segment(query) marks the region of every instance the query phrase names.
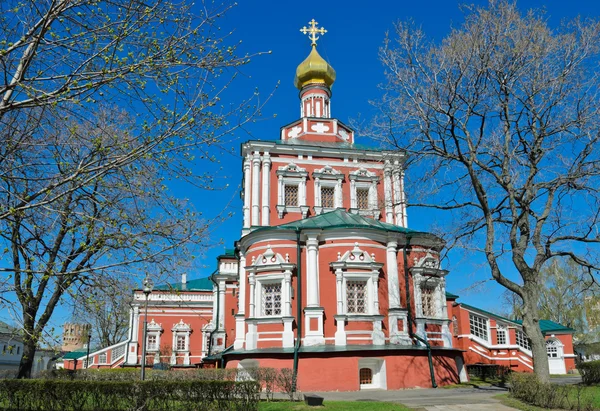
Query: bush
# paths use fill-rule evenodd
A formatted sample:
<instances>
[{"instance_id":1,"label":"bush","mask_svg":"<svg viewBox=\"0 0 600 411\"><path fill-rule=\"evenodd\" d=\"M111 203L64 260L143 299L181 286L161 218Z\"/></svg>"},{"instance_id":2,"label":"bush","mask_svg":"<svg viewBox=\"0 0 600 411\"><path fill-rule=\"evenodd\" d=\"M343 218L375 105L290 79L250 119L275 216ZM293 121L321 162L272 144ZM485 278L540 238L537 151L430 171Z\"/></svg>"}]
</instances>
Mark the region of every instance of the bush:
<instances>
[{"instance_id":1,"label":"bush","mask_svg":"<svg viewBox=\"0 0 600 411\"><path fill-rule=\"evenodd\" d=\"M578 363L577 367L581 375L583 383L588 385L595 384L600 384L600 360L596 361Z\"/></svg>"},{"instance_id":2,"label":"bush","mask_svg":"<svg viewBox=\"0 0 600 411\"><path fill-rule=\"evenodd\" d=\"M529 404L548 409L564 409L582 411L593 410L593 406L586 400L582 398L583 387L578 385L562 385L541 382L535 374L521 373L513 373L510 377L510 395Z\"/></svg>"},{"instance_id":3,"label":"bush","mask_svg":"<svg viewBox=\"0 0 600 411\"><path fill-rule=\"evenodd\" d=\"M258 406L260 387L258 383L251 381L244 382L226 381L155 381L112 381L64 380L57 379L53 380L0 380L0 404L3 409L33 411L54 409L71 411L132 410L163 411L172 410L257 410Z\"/></svg>"}]
</instances>

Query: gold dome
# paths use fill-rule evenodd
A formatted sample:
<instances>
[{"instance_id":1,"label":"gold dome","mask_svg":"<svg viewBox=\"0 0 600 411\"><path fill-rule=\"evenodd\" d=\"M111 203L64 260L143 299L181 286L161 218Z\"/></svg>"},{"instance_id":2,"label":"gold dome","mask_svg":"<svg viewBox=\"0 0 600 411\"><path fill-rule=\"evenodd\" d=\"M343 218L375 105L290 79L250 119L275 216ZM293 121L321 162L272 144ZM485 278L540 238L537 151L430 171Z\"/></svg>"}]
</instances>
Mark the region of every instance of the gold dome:
<instances>
[{"instance_id":1,"label":"gold dome","mask_svg":"<svg viewBox=\"0 0 600 411\"><path fill-rule=\"evenodd\" d=\"M316 49L316 45L312 44L312 49L308 57L297 67L294 82L295 87L301 90L304 87L311 84L323 84L330 88L335 81L336 75L335 70L320 56Z\"/></svg>"}]
</instances>

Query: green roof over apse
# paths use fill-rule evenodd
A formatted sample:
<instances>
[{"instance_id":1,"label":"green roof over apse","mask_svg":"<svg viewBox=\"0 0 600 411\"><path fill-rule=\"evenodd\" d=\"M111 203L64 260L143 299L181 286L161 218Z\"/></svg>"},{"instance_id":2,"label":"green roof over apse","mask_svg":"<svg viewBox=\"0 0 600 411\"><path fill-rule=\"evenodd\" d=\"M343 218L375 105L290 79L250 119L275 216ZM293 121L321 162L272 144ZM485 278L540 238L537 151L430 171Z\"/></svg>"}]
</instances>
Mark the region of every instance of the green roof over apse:
<instances>
[{"instance_id":1,"label":"green roof over apse","mask_svg":"<svg viewBox=\"0 0 600 411\"><path fill-rule=\"evenodd\" d=\"M542 334L545 335L555 333L571 333L575 331L574 329L565 326L550 320L540 320L539 323ZM522 325L522 320L517 320L513 322L515 322Z\"/></svg>"},{"instance_id":2,"label":"green roof over apse","mask_svg":"<svg viewBox=\"0 0 600 411\"><path fill-rule=\"evenodd\" d=\"M156 286L155 290L183 291L213 291L213 284L209 277L202 278L191 280L186 282L186 286L184 289L181 282L177 283L169 284L164 284Z\"/></svg>"},{"instance_id":3,"label":"green roof over apse","mask_svg":"<svg viewBox=\"0 0 600 411\"><path fill-rule=\"evenodd\" d=\"M326 229L349 228L369 228L388 232L407 233L417 233L417 231L412 230L358 215L350 213L343 209L336 209L336 210L312 217L295 221L277 226L264 227L256 228L253 232L259 232L275 230L290 230L292 231L310 229Z\"/></svg>"}]
</instances>

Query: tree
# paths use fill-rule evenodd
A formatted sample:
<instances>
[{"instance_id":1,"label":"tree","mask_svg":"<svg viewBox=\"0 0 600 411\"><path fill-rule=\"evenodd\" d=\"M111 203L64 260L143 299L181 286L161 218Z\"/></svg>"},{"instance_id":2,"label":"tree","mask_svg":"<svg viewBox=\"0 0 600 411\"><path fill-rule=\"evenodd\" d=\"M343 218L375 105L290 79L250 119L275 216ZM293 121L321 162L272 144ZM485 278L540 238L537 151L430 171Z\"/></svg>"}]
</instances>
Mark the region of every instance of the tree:
<instances>
[{"instance_id":1,"label":"tree","mask_svg":"<svg viewBox=\"0 0 600 411\"><path fill-rule=\"evenodd\" d=\"M598 314L589 308L599 302L600 288L597 283L591 280L587 272L571 260L555 259L541 269L541 277L543 285L540 291L540 299L538 307L541 318L547 319L575 329L574 339L579 344L597 341L597 330L590 329L590 325L599 324ZM507 290L504 294L515 296L506 300L513 301L510 308L511 312L511 317L520 318L520 309L522 302L519 296Z\"/></svg>"},{"instance_id":2,"label":"tree","mask_svg":"<svg viewBox=\"0 0 600 411\"><path fill-rule=\"evenodd\" d=\"M600 120L599 80L597 72L600 25L596 20L578 19L564 23L557 29L550 28L542 13L531 11L522 16L514 3L490 0L489 7L468 7L464 23L438 43L428 41L422 31L410 23L396 23L394 38L388 36L379 54L386 70L385 97L377 104L382 112L375 121L376 133L391 145L407 151L415 164L408 168L421 174L413 177L412 206L424 206L447 211L453 241L449 246L462 245L480 249L494 280L522 298L524 328L531 341L536 375L545 380L549 374L545 342L539 326L540 312L538 305L542 289L542 267L553 258L566 257L586 269L591 282L598 271L598 221L600 206L598 195Z\"/></svg>"},{"instance_id":3,"label":"tree","mask_svg":"<svg viewBox=\"0 0 600 411\"><path fill-rule=\"evenodd\" d=\"M92 285L86 285L72 291L73 303L73 317L75 322L91 324L92 344L101 347L107 347L126 340L129 327L129 316L133 295L133 291L136 287L131 278L108 276L103 276L102 281L96 282Z\"/></svg>"},{"instance_id":4,"label":"tree","mask_svg":"<svg viewBox=\"0 0 600 411\"><path fill-rule=\"evenodd\" d=\"M169 180L185 181L199 188L215 189L213 173L192 171L203 161L218 162L214 149L220 149L224 137L259 115L261 106L252 101L258 94L238 104L221 105L221 97L235 77L238 67L250 61L248 56L237 57L235 45L227 45L228 34L220 35L216 19L230 7L212 9L198 5L161 0L150 3L134 0L125 3L95 0L51 0L46 2L9 0L0 4L0 135L0 236L5 244L1 270L7 274L0 284L3 308L12 309L22 321L25 346L18 377L29 377L35 351L56 308L78 291L115 278L173 273L180 259L192 260L193 249L205 244L211 221L204 221L187 201L174 198L168 190Z\"/></svg>"}]
</instances>

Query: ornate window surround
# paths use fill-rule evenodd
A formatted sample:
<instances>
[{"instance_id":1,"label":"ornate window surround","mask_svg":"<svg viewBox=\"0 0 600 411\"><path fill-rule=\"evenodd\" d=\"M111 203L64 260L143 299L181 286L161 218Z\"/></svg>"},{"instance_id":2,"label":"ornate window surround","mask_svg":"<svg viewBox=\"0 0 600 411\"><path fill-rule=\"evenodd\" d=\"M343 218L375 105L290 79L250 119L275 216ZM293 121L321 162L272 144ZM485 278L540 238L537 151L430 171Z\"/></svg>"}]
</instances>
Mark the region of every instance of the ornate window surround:
<instances>
[{"instance_id":1,"label":"ornate window surround","mask_svg":"<svg viewBox=\"0 0 600 411\"><path fill-rule=\"evenodd\" d=\"M177 362L177 354L184 354L184 358L183 365L190 365L190 335L192 330L189 324L184 323L181 318L180 322L175 324L172 329L173 338L171 360L170 358L171 365L175 365ZM185 339L184 349L177 349L177 338L183 336Z\"/></svg>"},{"instance_id":2,"label":"ornate window surround","mask_svg":"<svg viewBox=\"0 0 600 411\"><path fill-rule=\"evenodd\" d=\"M416 317L438 320L447 320L445 301L445 277L449 271L439 269L439 260L428 252L427 255L418 260L416 258L414 265L410 270L413 278L414 297L416 309ZM422 301L422 289L425 287L434 289L435 313L434 317L425 317L423 312Z\"/></svg>"},{"instance_id":3,"label":"ornate window surround","mask_svg":"<svg viewBox=\"0 0 600 411\"><path fill-rule=\"evenodd\" d=\"M308 175L306 169L300 167L293 163L289 163L288 165L282 166L275 172L278 177L278 199L277 210L279 218L283 218L284 213L297 212L302 214L303 218L307 217L309 207L306 204L306 182ZM291 185L298 186L298 206L289 206L285 204L285 185Z\"/></svg>"},{"instance_id":4,"label":"ornate window surround","mask_svg":"<svg viewBox=\"0 0 600 411\"><path fill-rule=\"evenodd\" d=\"M496 325L496 335L497 337L499 333L504 333L504 338L505 342L501 344L500 344L497 339L497 345L506 346L510 345L510 334L508 331L508 326L505 324L499 323L497 320Z\"/></svg>"},{"instance_id":5,"label":"ornate window surround","mask_svg":"<svg viewBox=\"0 0 600 411\"><path fill-rule=\"evenodd\" d=\"M365 216L369 216L378 219L380 216L380 211L377 202L377 185L379 181L379 177L376 174L361 167L357 170L353 171L349 175L351 190L350 189L351 199L350 212ZM357 200L357 189L369 189L369 208L366 210L358 209Z\"/></svg>"},{"instance_id":6,"label":"ornate window surround","mask_svg":"<svg viewBox=\"0 0 600 411\"><path fill-rule=\"evenodd\" d=\"M147 334L146 347L148 352L156 353L160 351L160 345L161 335L163 331L162 324L157 324L153 318L150 323L147 324ZM148 344L148 341L151 336L156 336L156 345L157 346L153 347Z\"/></svg>"},{"instance_id":7,"label":"ornate window surround","mask_svg":"<svg viewBox=\"0 0 600 411\"><path fill-rule=\"evenodd\" d=\"M345 175L329 166L326 166L313 172L315 199L314 205L315 214L317 215L334 210L334 209L343 207L342 184ZM322 187L330 187L334 188L334 207L330 208L322 207L321 190Z\"/></svg>"}]
</instances>

